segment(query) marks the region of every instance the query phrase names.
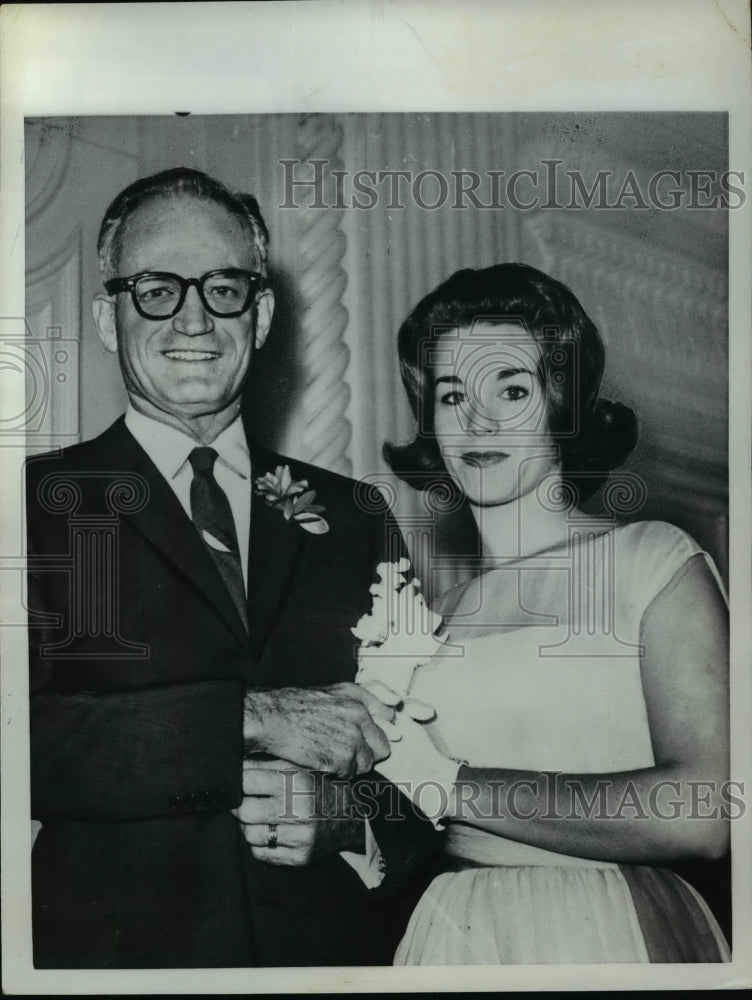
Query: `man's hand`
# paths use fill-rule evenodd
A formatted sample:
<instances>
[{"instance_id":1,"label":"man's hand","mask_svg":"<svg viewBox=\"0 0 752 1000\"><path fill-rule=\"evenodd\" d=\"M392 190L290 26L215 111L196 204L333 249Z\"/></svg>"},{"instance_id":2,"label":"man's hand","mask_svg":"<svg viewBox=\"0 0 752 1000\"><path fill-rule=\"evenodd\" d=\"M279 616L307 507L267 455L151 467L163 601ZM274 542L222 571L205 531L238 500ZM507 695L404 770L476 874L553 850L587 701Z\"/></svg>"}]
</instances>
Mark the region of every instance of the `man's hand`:
<instances>
[{"instance_id":1,"label":"man's hand","mask_svg":"<svg viewBox=\"0 0 752 1000\"><path fill-rule=\"evenodd\" d=\"M240 807L233 811L242 826L243 833L257 860L280 866L303 866L324 855L342 851L362 849L364 838L364 821L354 815L348 782L335 780L323 774L301 769L283 760L268 761L245 761L243 775L244 798ZM270 846L270 838L276 841L276 846Z\"/></svg>"},{"instance_id":2,"label":"man's hand","mask_svg":"<svg viewBox=\"0 0 752 1000\"><path fill-rule=\"evenodd\" d=\"M374 720L390 723L394 718L394 711L368 691L352 683L340 683L321 688L284 688L268 691L246 691L244 721L245 756L261 751L303 767L347 777L368 772L375 763L388 757L390 752L389 742Z\"/></svg>"}]
</instances>

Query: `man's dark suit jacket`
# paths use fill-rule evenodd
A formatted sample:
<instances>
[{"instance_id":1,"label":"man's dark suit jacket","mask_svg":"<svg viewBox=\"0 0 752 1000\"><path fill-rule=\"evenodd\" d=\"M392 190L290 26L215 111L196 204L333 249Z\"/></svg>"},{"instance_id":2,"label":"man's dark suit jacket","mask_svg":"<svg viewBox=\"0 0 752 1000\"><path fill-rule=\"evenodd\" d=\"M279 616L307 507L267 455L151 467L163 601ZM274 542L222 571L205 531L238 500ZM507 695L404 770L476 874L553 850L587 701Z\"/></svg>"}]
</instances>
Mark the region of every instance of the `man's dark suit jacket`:
<instances>
[{"instance_id":1,"label":"man's dark suit jacket","mask_svg":"<svg viewBox=\"0 0 752 1000\"><path fill-rule=\"evenodd\" d=\"M244 630L212 560L174 494L120 419L97 439L27 461L31 694L32 815L43 823L32 857L35 966L90 968L388 964L414 899L425 881L414 877L416 859L434 848L433 830L426 821L376 819L372 825L388 866L384 886L371 892L337 854L301 868L274 867L255 861L230 810L241 803L243 693L246 687L316 686L352 679L356 668L352 627L369 605L375 566L384 557L388 528L396 545L398 536L382 502L365 509L354 501L352 480L252 448L253 477L288 463L294 479L307 478L330 526L329 534L311 535L253 496L249 566L249 634Z\"/></svg>"}]
</instances>

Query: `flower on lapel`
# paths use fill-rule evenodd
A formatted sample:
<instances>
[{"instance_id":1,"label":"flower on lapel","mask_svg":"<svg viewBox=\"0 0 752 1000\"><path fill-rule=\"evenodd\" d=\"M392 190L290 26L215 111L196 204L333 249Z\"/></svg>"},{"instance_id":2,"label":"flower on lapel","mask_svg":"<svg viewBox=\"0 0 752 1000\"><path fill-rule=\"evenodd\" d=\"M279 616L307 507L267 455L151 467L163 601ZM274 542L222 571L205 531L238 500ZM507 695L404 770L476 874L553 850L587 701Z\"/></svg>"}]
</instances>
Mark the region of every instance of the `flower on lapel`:
<instances>
[{"instance_id":1,"label":"flower on lapel","mask_svg":"<svg viewBox=\"0 0 752 1000\"><path fill-rule=\"evenodd\" d=\"M294 520L305 530L313 534L323 534L329 531L329 526L326 520L320 516L326 509L322 506L315 504L316 494L314 490L309 490L307 480L293 481L288 465L276 467L274 473L268 472L263 476L257 478L255 482L256 493L263 497L268 506L279 509L287 521Z\"/></svg>"}]
</instances>

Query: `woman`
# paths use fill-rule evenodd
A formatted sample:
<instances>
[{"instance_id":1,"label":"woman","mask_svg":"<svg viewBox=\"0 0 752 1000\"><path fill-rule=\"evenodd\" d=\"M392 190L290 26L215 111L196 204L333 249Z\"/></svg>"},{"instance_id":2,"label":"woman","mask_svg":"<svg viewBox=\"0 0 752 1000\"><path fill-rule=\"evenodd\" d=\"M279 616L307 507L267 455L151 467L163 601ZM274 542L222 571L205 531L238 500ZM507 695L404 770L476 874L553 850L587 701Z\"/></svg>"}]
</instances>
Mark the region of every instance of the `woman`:
<instances>
[{"instance_id":1,"label":"woman","mask_svg":"<svg viewBox=\"0 0 752 1000\"><path fill-rule=\"evenodd\" d=\"M698 892L661 865L681 859L718 858L728 849L728 802L724 797L728 763L726 606L714 563L683 531L661 521L618 525L612 517L590 517L579 507L635 447L637 432L632 410L598 398L605 353L597 330L568 288L527 265L502 264L482 270L458 272L420 302L399 330L401 373L420 427L414 443L384 450L394 471L424 488L447 478L468 500L482 540L483 573L445 595L438 605L449 633L446 651L415 671L410 695L435 707L430 740L447 757L461 761L444 807L450 870L436 878L420 902L395 958L396 964L725 961L730 956L723 935ZM400 760L426 755L419 722L404 721Z\"/></svg>"}]
</instances>

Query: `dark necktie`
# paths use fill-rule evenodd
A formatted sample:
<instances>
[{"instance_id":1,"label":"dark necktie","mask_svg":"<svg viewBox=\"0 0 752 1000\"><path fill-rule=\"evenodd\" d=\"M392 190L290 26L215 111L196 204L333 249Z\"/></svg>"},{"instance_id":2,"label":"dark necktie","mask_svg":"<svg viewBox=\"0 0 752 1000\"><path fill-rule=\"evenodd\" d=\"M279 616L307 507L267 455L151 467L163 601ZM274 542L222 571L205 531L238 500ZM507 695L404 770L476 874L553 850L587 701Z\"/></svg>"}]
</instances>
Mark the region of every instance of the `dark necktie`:
<instances>
[{"instance_id":1,"label":"dark necktie","mask_svg":"<svg viewBox=\"0 0 752 1000\"><path fill-rule=\"evenodd\" d=\"M247 606L240 554L232 511L226 495L214 478L213 469L218 453L211 447L196 447L188 457L194 473L190 493L192 518L210 554L214 560L244 625L248 629Z\"/></svg>"}]
</instances>

